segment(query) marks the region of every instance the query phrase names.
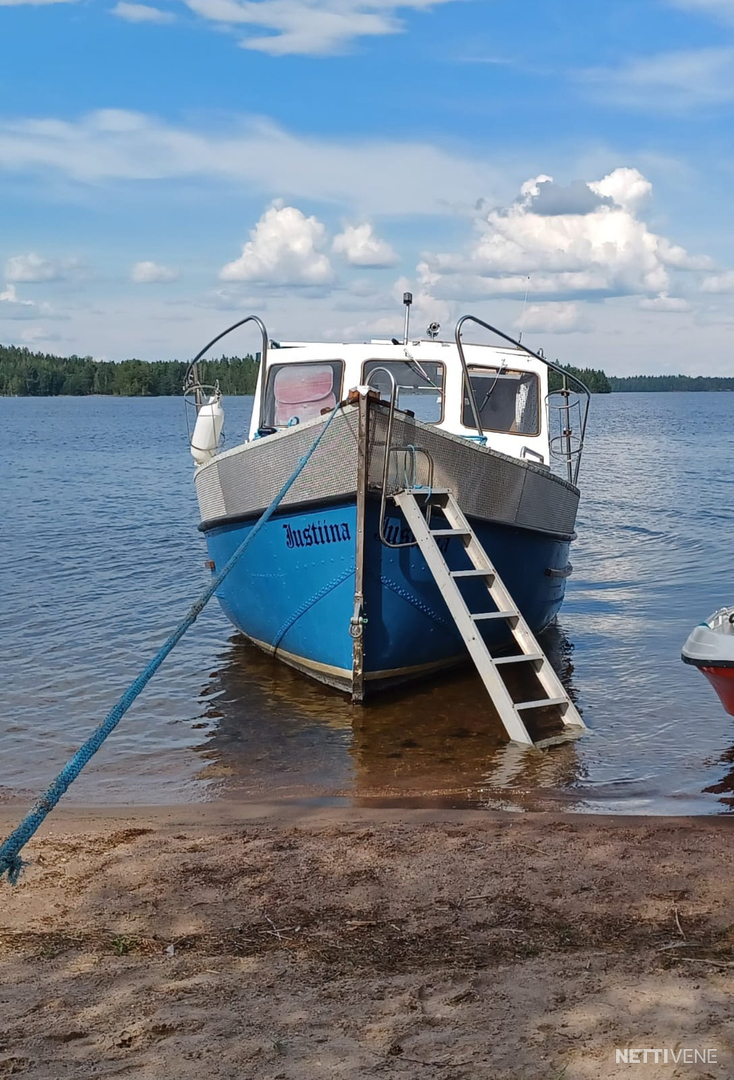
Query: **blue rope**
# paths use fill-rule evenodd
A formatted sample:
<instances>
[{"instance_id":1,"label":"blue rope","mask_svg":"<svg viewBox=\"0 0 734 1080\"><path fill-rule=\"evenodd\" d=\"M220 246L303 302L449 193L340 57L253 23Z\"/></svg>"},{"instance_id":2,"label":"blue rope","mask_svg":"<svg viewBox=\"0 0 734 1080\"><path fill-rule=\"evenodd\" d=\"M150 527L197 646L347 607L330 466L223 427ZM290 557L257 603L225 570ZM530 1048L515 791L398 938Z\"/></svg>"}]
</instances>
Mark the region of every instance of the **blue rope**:
<instances>
[{"instance_id":1,"label":"blue rope","mask_svg":"<svg viewBox=\"0 0 734 1080\"><path fill-rule=\"evenodd\" d=\"M115 728L166 658L191 626L254 538L271 517L315 451L341 406L337 404L308 451L299 461L297 467L248 535L239 545L224 566L148 665L129 686L101 724L78 750L39 799L20 824L0 846L0 878L7 872L11 885L16 883L25 864L19 854L85 766Z\"/></svg>"}]
</instances>

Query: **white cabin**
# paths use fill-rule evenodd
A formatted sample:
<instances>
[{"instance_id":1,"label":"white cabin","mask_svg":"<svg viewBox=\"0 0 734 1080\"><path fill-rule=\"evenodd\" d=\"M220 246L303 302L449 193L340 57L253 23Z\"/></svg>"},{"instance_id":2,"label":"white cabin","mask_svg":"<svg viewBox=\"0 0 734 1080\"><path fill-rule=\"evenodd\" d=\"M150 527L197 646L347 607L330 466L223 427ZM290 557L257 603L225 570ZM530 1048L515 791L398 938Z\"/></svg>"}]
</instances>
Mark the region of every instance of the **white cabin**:
<instances>
[{"instance_id":1,"label":"white cabin","mask_svg":"<svg viewBox=\"0 0 734 1080\"><path fill-rule=\"evenodd\" d=\"M380 340L357 344L316 343L283 343L268 349L264 401L261 377L255 397L250 439L255 438L260 428L281 429L311 420L346 398L350 389L367 384L380 391L383 398L390 398L391 381L384 368L395 377L398 409L411 411L419 419L458 436L480 439L464 382L461 360L455 343L435 340L412 340L406 344ZM486 445L504 454L549 466L548 366L518 347L465 343L463 349Z\"/></svg>"}]
</instances>

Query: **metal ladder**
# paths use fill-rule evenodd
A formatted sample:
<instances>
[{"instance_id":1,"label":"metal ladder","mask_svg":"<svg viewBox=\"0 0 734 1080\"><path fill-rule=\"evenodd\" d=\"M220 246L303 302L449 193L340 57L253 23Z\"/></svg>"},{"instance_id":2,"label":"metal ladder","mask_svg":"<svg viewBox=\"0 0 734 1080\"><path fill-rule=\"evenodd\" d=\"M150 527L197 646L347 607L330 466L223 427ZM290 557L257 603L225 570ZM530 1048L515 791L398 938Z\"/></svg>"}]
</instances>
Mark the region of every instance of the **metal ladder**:
<instances>
[{"instance_id":1,"label":"metal ladder","mask_svg":"<svg viewBox=\"0 0 734 1080\"><path fill-rule=\"evenodd\" d=\"M451 492L447 490L407 489L393 494L393 499L404 515L483 682L511 740L518 743L538 747L550 745L581 734L586 726L534 635L516 605ZM531 664L547 697L515 703L499 671L502 665ZM519 650L519 655L493 657L478 630L478 622L506 619ZM555 707L563 724L563 735L533 741L522 718L523 712L546 707ZM495 611L471 613L457 582L467 578L483 578L489 595L496 606ZM472 565L472 569L450 570L436 540L443 537L460 538ZM424 507L430 506L441 510L449 528L432 528L423 513L419 499Z\"/></svg>"}]
</instances>

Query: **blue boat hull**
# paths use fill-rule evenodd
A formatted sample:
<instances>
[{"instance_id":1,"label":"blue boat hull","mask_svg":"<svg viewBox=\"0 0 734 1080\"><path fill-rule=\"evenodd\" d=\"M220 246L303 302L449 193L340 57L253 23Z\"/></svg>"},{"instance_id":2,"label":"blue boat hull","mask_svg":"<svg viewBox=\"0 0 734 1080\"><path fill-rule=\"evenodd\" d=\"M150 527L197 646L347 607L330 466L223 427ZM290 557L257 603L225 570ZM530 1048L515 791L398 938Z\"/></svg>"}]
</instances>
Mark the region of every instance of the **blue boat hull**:
<instances>
[{"instance_id":1,"label":"blue boat hull","mask_svg":"<svg viewBox=\"0 0 734 1080\"><path fill-rule=\"evenodd\" d=\"M293 508L270 519L216 593L223 610L232 623L259 646L314 677L348 692L352 689L352 639L349 628L354 606L357 518L355 499L314 507ZM393 549L382 544L378 532L379 503L369 500L366 513L364 595L364 668L367 693L438 668L463 662L468 655L418 547ZM534 531L473 519L474 530L532 629L538 633L554 619L563 601L570 540ZM206 534L210 558L220 568L256 523L257 518L208 528ZM468 578L463 590L471 611L482 612L490 606L485 586ZM443 539L444 555L452 570L468 566L460 539ZM401 515L393 508L386 521L386 535L393 543L411 539ZM507 642L507 624L495 621L486 624L485 639L495 647Z\"/></svg>"}]
</instances>

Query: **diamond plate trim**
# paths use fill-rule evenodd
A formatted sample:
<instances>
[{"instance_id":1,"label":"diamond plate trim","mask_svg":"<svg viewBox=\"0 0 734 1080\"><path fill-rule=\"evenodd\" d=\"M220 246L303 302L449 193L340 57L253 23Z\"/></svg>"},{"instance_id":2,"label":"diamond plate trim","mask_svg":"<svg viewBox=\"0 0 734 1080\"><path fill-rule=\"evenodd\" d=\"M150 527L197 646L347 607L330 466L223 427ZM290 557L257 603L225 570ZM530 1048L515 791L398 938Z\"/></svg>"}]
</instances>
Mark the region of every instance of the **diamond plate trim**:
<instances>
[{"instance_id":1,"label":"diamond plate trim","mask_svg":"<svg viewBox=\"0 0 734 1080\"><path fill-rule=\"evenodd\" d=\"M413 446L426 452L415 455L416 483L427 487L430 479L427 452L434 464L433 487L452 489L465 514L485 520L570 537L574 530L579 497L577 488L540 466L507 456L397 413L393 425L393 447ZM264 510L280 490L314 440L323 419L319 419L236 447L222 454L195 472L195 482L202 521L210 524L221 518L254 515ZM322 442L283 501L285 507L356 495L357 482L358 408L348 405L335 419ZM371 490L380 490L387 420L387 407L374 405L371 412L368 457L368 482ZM392 491L404 486L413 469L412 452L400 448L391 454L388 483Z\"/></svg>"}]
</instances>

